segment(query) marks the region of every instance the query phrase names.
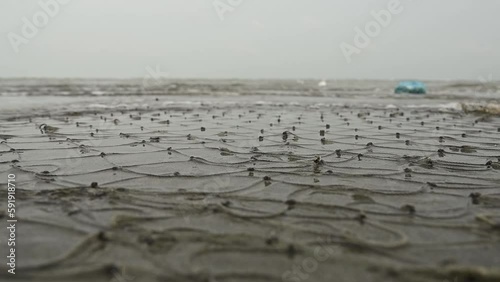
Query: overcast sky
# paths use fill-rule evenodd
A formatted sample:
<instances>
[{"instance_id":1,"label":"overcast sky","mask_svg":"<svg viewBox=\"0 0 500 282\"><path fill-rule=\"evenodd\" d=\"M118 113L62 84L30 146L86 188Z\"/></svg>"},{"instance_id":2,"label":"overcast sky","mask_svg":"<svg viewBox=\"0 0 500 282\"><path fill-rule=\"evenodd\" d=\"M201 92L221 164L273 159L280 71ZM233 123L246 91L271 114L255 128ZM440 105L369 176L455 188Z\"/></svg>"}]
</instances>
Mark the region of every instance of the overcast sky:
<instances>
[{"instance_id":1,"label":"overcast sky","mask_svg":"<svg viewBox=\"0 0 500 282\"><path fill-rule=\"evenodd\" d=\"M0 0L0 77L144 77L149 67L173 77L226 78L353 78L395 79L402 78L429 79L466 79L477 80L480 76L500 80L500 0L401 0L397 13L388 9L388 3L395 0L155 0L67 0L67 4L59 4L59 10L44 18L44 9L37 0ZM371 26L373 37L369 36L370 44L360 45L355 43L356 27L364 31L367 24ZM371 11L391 13L391 19L382 25L370 23L375 20ZM346 57L340 46L357 48L356 52ZM41 25L36 32L27 27L33 23Z\"/></svg>"}]
</instances>

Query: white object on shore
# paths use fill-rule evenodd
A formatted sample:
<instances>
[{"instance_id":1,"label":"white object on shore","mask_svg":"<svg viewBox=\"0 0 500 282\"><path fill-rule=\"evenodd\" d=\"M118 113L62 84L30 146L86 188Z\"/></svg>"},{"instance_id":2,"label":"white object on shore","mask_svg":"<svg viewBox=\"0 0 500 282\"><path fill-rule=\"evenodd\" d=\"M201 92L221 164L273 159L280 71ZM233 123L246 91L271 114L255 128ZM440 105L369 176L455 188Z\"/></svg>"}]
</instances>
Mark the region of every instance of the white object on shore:
<instances>
[{"instance_id":1,"label":"white object on shore","mask_svg":"<svg viewBox=\"0 0 500 282\"><path fill-rule=\"evenodd\" d=\"M327 82L324 80L323 80L319 82L318 85L320 87L326 87L327 86Z\"/></svg>"}]
</instances>

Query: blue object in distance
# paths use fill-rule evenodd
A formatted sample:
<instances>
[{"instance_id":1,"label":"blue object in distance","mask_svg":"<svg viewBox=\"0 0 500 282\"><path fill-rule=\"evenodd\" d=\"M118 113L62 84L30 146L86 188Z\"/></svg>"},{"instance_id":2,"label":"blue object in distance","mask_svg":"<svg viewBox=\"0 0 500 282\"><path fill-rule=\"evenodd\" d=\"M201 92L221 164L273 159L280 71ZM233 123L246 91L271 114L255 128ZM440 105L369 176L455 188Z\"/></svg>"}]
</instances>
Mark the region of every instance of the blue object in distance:
<instances>
[{"instance_id":1,"label":"blue object in distance","mask_svg":"<svg viewBox=\"0 0 500 282\"><path fill-rule=\"evenodd\" d=\"M425 84L421 82L417 81L403 81L399 83L395 89L395 93L399 94L400 93L422 94L425 94L427 91Z\"/></svg>"}]
</instances>

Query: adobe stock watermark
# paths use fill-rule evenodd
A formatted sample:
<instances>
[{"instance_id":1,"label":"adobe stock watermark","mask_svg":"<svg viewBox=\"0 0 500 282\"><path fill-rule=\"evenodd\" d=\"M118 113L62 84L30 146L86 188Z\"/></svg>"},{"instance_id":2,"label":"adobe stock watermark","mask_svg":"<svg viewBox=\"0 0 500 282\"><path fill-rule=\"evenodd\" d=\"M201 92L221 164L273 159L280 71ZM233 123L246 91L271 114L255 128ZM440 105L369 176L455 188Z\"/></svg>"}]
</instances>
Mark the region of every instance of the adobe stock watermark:
<instances>
[{"instance_id":1,"label":"adobe stock watermark","mask_svg":"<svg viewBox=\"0 0 500 282\"><path fill-rule=\"evenodd\" d=\"M230 180L235 179L230 174L236 172L235 170L231 170L231 168L234 168L234 164L229 166L224 166L220 167L219 174L212 176L209 182L199 187L195 187L191 192L198 193L204 195L203 199L201 201L201 205L209 205L214 196L215 197L225 193L221 190L235 184ZM253 148L256 148L255 140L249 139L245 139L238 145L240 149L247 148L251 153ZM190 221L189 217L189 213L188 215L184 216L184 221L188 222ZM252 175L253 177L253 172L250 172Z\"/></svg>"},{"instance_id":2,"label":"adobe stock watermark","mask_svg":"<svg viewBox=\"0 0 500 282\"><path fill-rule=\"evenodd\" d=\"M382 28L386 28L391 24L394 15L400 14L404 9L402 5L400 0L390 0L387 5L386 9L381 10L377 12L372 10L370 13L374 19L365 24L364 30L359 27L358 26L354 28L355 33L352 45L344 41L340 44L340 48L347 62L351 63L353 55L360 54L362 50L370 45L372 39L380 35Z\"/></svg>"},{"instance_id":3,"label":"adobe stock watermark","mask_svg":"<svg viewBox=\"0 0 500 282\"><path fill-rule=\"evenodd\" d=\"M134 281L136 277L127 273L127 268L125 267L120 268L122 269L113 269L112 273L113 275L111 282L129 282Z\"/></svg>"},{"instance_id":4,"label":"adobe stock watermark","mask_svg":"<svg viewBox=\"0 0 500 282\"><path fill-rule=\"evenodd\" d=\"M142 84L142 86L145 90L154 86L158 87L167 82L167 78L169 77L169 73L163 72L161 71L160 66L161 65L156 65L156 68L154 69L150 66L145 67L146 73L146 74L143 79Z\"/></svg>"},{"instance_id":5,"label":"adobe stock watermark","mask_svg":"<svg viewBox=\"0 0 500 282\"><path fill-rule=\"evenodd\" d=\"M477 92L481 93L492 94L496 91L498 91L498 89L496 85L494 85L494 83L493 74L490 73L489 75L485 77L483 76L479 76L478 79L480 83L480 84L477 88Z\"/></svg>"},{"instance_id":6,"label":"adobe stock watermark","mask_svg":"<svg viewBox=\"0 0 500 282\"><path fill-rule=\"evenodd\" d=\"M225 14L229 12L232 12L244 2L244 0L214 0L212 4L220 20L223 21L225 20Z\"/></svg>"},{"instance_id":7,"label":"adobe stock watermark","mask_svg":"<svg viewBox=\"0 0 500 282\"><path fill-rule=\"evenodd\" d=\"M16 54L20 52L20 46L24 44L25 45L29 43L31 39L35 38L39 34L40 30L44 28L50 23L51 19L55 17L60 13L62 5L66 5L72 0L40 0L38 4L40 8L37 12L35 12L31 18L23 17L21 18L22 26L19 34L14 32L10 32L6 35L13 49Z\"/></svg>"},{"instance_id":8,"label":"adobe stock watermark","mask_svg":"<svg viewBox=\"0 0 500 282\"><path fill-rule=\"evenodd\" d=\"M284 272L282 276L282 282L299 282L308 280L310 276L309 274L316 271L319 267L319 263L326 261L332 257L340 254L340 250L328 246L332 241L330 237L325 238L327 239L319 239L319 246L316 246L313 251L313 255L309 257L303 259L300 264L293 264L292 269Z\"/></svg>"}]
</instances>

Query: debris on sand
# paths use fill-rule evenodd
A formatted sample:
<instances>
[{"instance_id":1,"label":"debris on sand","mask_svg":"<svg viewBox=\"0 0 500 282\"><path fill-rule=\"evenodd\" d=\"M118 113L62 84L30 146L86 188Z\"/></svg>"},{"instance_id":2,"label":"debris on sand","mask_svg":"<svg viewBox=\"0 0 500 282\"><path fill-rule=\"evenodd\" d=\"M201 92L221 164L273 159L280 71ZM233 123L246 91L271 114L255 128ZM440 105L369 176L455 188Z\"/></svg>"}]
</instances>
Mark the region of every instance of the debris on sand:
<instances>
[{"instance_id":1,"label":"debris on sand","mask_svg":"<svg viewBox=\"0 0 500 282\"><path fill-rule=\"evenodd\" d=\"M500 103L492 102L486 104L476 103L461 103L462 110L466 113L469 114L469 113L474 114L483 114L499 116L500 114Z\"/></svg>"},{"instance_id":2,"label":"debris on sand","mask_svg":"<svg viewBox=\"0 0 500 282\"><path fill-rule=\"evenodd\" d=\"M42 134L46 134L58 132L57 131L60 129L57 127L50 126L44 123L39 126L39 128Z\"/></svg>"}]
</instances>

